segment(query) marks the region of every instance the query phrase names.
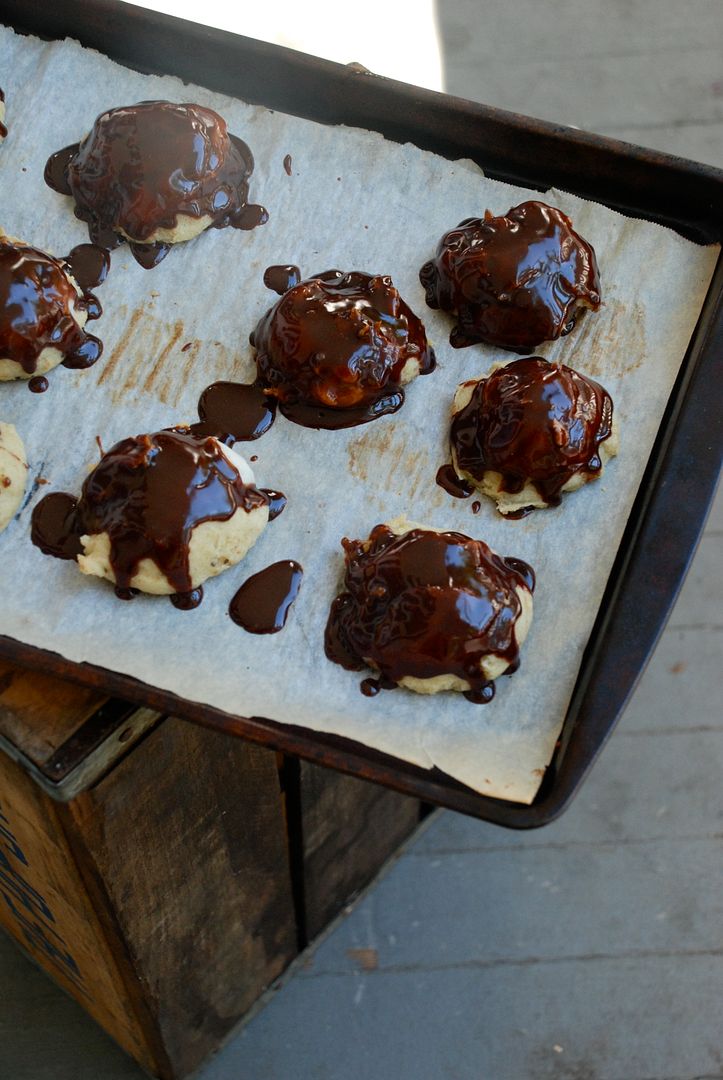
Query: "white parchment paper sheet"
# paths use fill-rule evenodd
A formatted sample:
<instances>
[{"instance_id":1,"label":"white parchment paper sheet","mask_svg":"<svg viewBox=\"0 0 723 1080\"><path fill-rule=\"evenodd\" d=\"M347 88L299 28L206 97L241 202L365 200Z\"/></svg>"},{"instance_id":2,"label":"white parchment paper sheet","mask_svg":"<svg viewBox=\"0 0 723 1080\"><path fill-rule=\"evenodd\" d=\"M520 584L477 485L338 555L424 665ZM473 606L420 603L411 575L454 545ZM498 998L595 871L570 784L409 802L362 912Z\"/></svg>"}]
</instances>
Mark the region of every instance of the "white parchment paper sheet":
<instances>
[{"instance_id":1,"label":"white parchment paper sheet","mask_svg":"<svg viewBox=\"0 0 723 1080\"><path fill-rule=\"evenodd\" d=\"M249 105L176 80L139 75L71 42L46 44L0 29L0 82L6 91L9 137L0 149L0 225L9 233L60 255L88 237L69 200L49 191L42 178L48 154L82 137L102 110L151 98L193 101L216 108L256 155L250 198L268 206L270 223L250 233L215 229L173 251L157 270L143 271L123 248L113 253L111 274L98 293L106 312L91 328L105 342L104 356L90 371L54 370L48 393L32 396L24 383L0 384L0 418L16 425L26 443L32 478L45 478L0 540L1 632L25 642L129 675L182 696L240 715L257 715L344 735L424 767L436 766L482 793L531 802L552 752L616 550L664 409L711 276L718 249L701 248L656 225L632 220L565 193L547 194L597 250L606 305L563 341L537 350L598 378L611 391L621 435L620 453L600 481L565 499L563 507L511 522L499 517L488 499L477 516L434 484L436 469L446 461L449 410L455 387L505 355L487 347L449 348L450 319L427 308L417 274L445 230L488 207L498 214L531 196L528 191L485 179L470 162L453 162L358 129L330 128ZM423 318L438 355L438 370L412 384L401 412L347 432L310 431L279 418L267 437L237 449L256 455L257 482L286 492L289 506L240 565L208 583L204 603L195 612L176 611L166 599L140 597L131 603L119 603L108 584L81 576L72 564L45 557L29 542L30 515L37 500L51 490L79 491L88 463L97 459L96 434L106 447L124 437L195 419L198 395L212 380L253 377L248 333L275 298L261 283L266 265L293 262L307 275L332 267L390 274L410 306ZM322 633L342 568L340 537L365 537L374 524L399 515L482 538L502 554L524 558L538 571L534 620L517 675L500 679L494 702L481 708L452 693L429 698L398 690L369 700L358 692L359 677L325 660ZM255 638L230 623L227 602L246 576L281 558L296 558L306 570L302 590L283 633ZM286 154L293 160L291 177L282 166Z\"/></svg>"}]
</instances>

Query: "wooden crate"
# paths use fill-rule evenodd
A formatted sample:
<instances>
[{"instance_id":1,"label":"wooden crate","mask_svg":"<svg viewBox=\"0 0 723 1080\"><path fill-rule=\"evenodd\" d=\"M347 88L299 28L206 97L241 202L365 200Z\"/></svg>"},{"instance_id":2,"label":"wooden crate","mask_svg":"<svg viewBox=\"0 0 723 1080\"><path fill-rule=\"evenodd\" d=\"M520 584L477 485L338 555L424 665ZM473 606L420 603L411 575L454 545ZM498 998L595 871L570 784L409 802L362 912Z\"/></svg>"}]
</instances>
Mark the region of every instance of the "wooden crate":
<instances>
[{"instance_id":1,"label":"wooden crate","mask_svg":"<svg viewBox=\"0 0 723 1080\"><path fill-rule=\"evenodd\" d=\"M0 925L150 1073L169 1080L187 1075L213 1052L261 994L299 952L374 874L419 821L419 801L178 720L101 697L86 689L0 663L0 866Z\"/></svg>"}]
</instances>

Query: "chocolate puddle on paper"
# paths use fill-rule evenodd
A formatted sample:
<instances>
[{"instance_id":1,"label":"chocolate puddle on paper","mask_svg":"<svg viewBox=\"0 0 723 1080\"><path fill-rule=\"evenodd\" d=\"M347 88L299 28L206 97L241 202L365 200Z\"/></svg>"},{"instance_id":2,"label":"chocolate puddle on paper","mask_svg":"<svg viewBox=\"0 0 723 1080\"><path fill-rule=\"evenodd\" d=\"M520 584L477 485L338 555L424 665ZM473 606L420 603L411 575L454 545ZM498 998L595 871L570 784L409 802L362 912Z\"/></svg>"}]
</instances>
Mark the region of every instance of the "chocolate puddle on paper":
<instances>
[{"instance_id":1,"label":"chocolate puddle on paper","mask_svg":"<svg viewBox=\"0 0 723 1080\"><path fill-rule=\"evenodd\" d=\"M303 568L294 560L282 560L271 565L250 577L243 583L230 602L229 615L234 622L250 633L259 634L270 634L279 632L285 626L289 611L299 592L303 576Z\"/></svg>"}]
</instances>

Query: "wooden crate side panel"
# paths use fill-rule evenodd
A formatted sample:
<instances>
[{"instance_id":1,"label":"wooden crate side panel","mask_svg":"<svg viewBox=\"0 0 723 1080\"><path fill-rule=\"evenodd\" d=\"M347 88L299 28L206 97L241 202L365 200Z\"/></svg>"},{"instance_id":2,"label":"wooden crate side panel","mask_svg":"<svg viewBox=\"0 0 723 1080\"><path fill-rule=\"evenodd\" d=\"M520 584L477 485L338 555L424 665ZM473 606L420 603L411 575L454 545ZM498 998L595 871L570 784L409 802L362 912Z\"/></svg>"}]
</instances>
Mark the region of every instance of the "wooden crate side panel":
<instances>
[{"instance_id":1,"label":"wooden crate side panel","mask_svg":"<svg viewBox=\"0 0 723 1080\"><path fill-rule=\"evenodd\" d=\"M373 783L318 767L301 761L300 796L303 834L304 900L307 938L315 937L341 909L352 895L371 881L384 863L417 826L420 818L420 800L392 792Z\"/></svg>"},{"instance_id":2,"label":"wooden crate side panel","mask_svg":"<svg viewBox=\"0 0 723 1080\"><path fill-rule=\"evenodd\" d=\"M169 718L92 790L74 801L68 809L103 882L158 1029L174 1075L183 1076L198 1066L296 954L296 933L289 876L285 829L274 755L260 748Z\"/></svg>"},{"instance_id":3,"label":"wooden crate side panel","mask_svg":"<svg viewBox=\"0 0 723 1080\"><path fill-rule=\"evenodd\" d=\"M53 804L31 781L21 767L0 752L0 923L31 957L69 993L129 1053L151 1072L157 1068L133 1005L129 999L97 913L86 892Z\"/></svg>"}]
</instances>

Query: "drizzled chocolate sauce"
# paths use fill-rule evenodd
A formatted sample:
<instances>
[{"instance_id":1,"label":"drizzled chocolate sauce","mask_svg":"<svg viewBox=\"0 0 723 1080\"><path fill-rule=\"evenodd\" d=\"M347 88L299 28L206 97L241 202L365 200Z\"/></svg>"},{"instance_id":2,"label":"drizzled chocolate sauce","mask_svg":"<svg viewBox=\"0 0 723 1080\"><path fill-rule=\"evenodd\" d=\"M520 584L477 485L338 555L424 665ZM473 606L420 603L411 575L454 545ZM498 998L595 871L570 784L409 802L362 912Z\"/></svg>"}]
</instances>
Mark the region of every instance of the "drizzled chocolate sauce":
<instances>
[{"instance_id":1,"label":"drizzled chocolate sauce","mask_svg":"<svg viewBox=\"0 0 723 1080\"><path fill-rule=\"evenodd\" d=\"M283 160L283 166L285 171L288 176L292 176L292 159L291 155L287 154Z\"/></svg>"},{"instance_id":2,"label":"drizzled chocolate sauce","mask_svg":"<svg viewBox=\"0 0 723 1080\"><path fill-rule=\"evenodd\" d=\"M213 227L253 228L269 219L265 208L247 204L248 182L254 167L252 153L242 140L228 133L225 121L213 110L194 104L177 104L164 101L150 101L106 111L97 118L89 135L81 142L54 153L46 164L45 180L52 189L75 198L77 216L88 224L90 237L95 243L110 249L127 240L134 258L146 269L157 265L166 255L171 245L163 239L153 241L158 230L175 230L180 216L198 219L209 216Z\"/></svg>"},{"instance_id":3,"label":"drizzled chocolate sauce","mask_svg":"<svg viewBox=\"0 0 723 1080\"><path fill-rule=\"evenodd\" d=\"M92 245L82 245L70 252L66 259L56 258L36 248L0 238L0 357L13 360L28 377L35 372L40 355L45 348L57 348L63 355L62 365L71 368L87 368L101 356L102 343L78 325L77 316L84 312L88 320L98 319L102 312L101 304L89 290L104 279L109 263L108 253ZM82 291L80 297L68 274L77 275L78 284Z\"/></svg>"},{"instance_id":4,"label":"drizzled chocolate sauce","mask_svg":"<svg viewBox=\"0 0 723 1080\"><path fill-rule=\"evenodd\" d=\"M287 502L287 498L283 493L270 489L260 489L267 499L269 507L269 522L275 520L285 509Z\"/></svg>"},{"instance_id":5,"label":"drizzled chocolate sauce","mask_svg":"<svg viewBox=\"0 0 723 1080\"><path fill-rule=\"evenodd\" d=\"M201 423L193 425L194 434L214 435L224 441L252 441L264 434L273 425L276 409L276 399L265 394L259 383L248 384L217 382L207 387L200 396L198 408Z\"/></svg>"},{"instance_id":6,"label":"drizzled chocolate sauce","mask_svg":"<svg viewBox=\"0 0 723 1080\"><path fill-rule=\"evenodd\" d=\"M577 473L595 474L602 469L598 446L611 435L613 402L602 386L565 365L555 365L537 356L516 360L497 369L476 385L468 405L453 416L450 438L454 458L460 470L480 481L488 470L500 473L502 490L510 494L519 493L529 481L548 505L559 505L563 486Z\"/></svg>"},{"instance_id":7,"label":"drizzled chocolate sauce","mask_svg":"<svg viewBox=\"0 0 723 1080\"><path fill-rule=\"evenodd\" d=\"M177 593L170 596L171 603L180 610L191 610L199 606L203 599L204 592L203 586L200 586L187 592L183 593Z\"/></svg>"},{"instance_id":8,"label":"drizzled chocolate sauce","mask_svg":"<svg viewBox=\"0 0 723 1080\"><path fill-rule=\"evenodd\" d=\"M247 579L232 598L229 608L229 615L234 622L250 633L269 634L278 632L285 626L289 611L298 594L302 582L303 570L299 564L291 560L283 560L268 567Z\"/></svg>"},{"instance_id":9,"label":"drizzled chocolate sauce","mask_svg":"<svg viewBox=\"0 0 723 1080\"><path fill-rule=\"evenodd\" d=\"M438 469L436 476L436 483L444 489L449 494L456 498L466 498L470 496L475 489L474 485L470 482L458 476L451 464L445 464Z\"/></svg>"},{"instance_id":10,"label":"drizzled chocolate sauce","mask_svg":"<svg viewBox=\"0 0 723 1080\"><path fill-rule=\"evenodd\" d=\"M78 500L72 495L62 492L54 492L44 496L36 505L31 516L31 540L43 553L60 559L75 560L78 555L83 553L80 538L82 531L78 528L77 515Z\"/></svg>"},{"instance_id":11,"label":"drizzled chocolate sauce","mask_svg":"<svg viewBox=\"0 0 723 1080\"><path fill-rule=\"evenodd\" d=\"M428 306L456 314L457 324L450 334L450 344L456 348L483 342L521 353L571 331L575 324L575 308L580 302L597 311L601 302L597 264L593 248L573 230L571 220L559 210L537 201L529 201L511 209L506 216L494 217L488 209L483 218L467 218L441 238L435 258L421 267L420 276Z\"/></svg>"},{"instance_id":12,"label":"drizzled chocolate sauce","mask_svg":"<svg viewBox=\"0 0 723 1080\"><path fill-rule=\"evenodd\" d=\"M298 267L292 264L287 264L283 265L273 265L268 267L265 271L263 277L263 282L266 287L281 296L294 286L298 285L301 280L301 273Z\"/></svg>"},{"instance_id":13,"label":"drizzled chocolate sauce","mask_svg":"<svg viewBox=\"0 0 723 1080\"><path fill-rule=\"evenodd\" d=\"M39 394L44 392L48 389L49 383L45 376L34 376L28 380L28 389L33 393Z\"/></svg>"},{"instance_id":14,"label":"drizzled chocolate sauce","mask_svg":"<svg viewBox=\"0 0 723 1080\"><path fill-rule=\"evenodd\" d=\"M175 428L123 440L109 450L84 482L80 499L59 492L47 496L36 505L32 517L32 540L43 552L62 558L74 558L81 553L81 535L107 533L110 539L110 562L118 589L128 590L142 560L151 559L175 591L176 606L189 608L200 602L201 592L193 586L189 563L189 546L193 529L203 522L228 520L239 508L247 512L268 504L269 498L253 485L245 484L234 465L227 459L216 439L195 437L188 428Z\"/></svg>"},{"instance_id":15,"label":"drizzled chocolate sauce","mask_svg":"<svg viewBox=\"0 0 723 1080\"><path fill-rule=\"evenodd\" d=\"M473 701L491 700L495 688L480 671L480 660L492 653L505 659L512 670L518 663L518 647L514 627L522 608L517 589L534 587L533 571L519 560L501 558L484 543L454 532L439 533L415 528L400 537L385 525L375 526L368 541L343 540L346 564L343 593L332 602L325 638L326 657L351 671L373 666L382 676L378 684L365 680L361 691L369 695L390 684L395 685L405 676L426 679L441 675L454 675L468 682Z\"/></svg>"},{"instance_id":16,"label":"drizzled chocolate sauce","mask_svg":"<svg viewBox=\"0 0 723 1080\"><path fill-rule=\"evenodd\" d=\"M358 425L399 409L405 399L401 383L405 364L412 359L423 375L434 370L435 355L428 343L422 323L406 305L388 276L332 270L299 282L297 267L269 267L264 278L270 287L284 294L260 321L249 339L256 350L258 379L268 394L278 399L280 411L289 419L306 427L336 429Z\"/></svg>"},{"instance_id":17,"label":"drizzled chocolate sauce","mask_svg":"<svg viewBox=\"0 0 723 1080\"><path fill-rule=\"evenodd\" d=\"M4 122L0 121L0 139L7 137L8 132ZM5 98L4 91L0 87L0 102L4 106ZM4 108L3 109L3 117L4 115Z\"/></svg>"}]
</instances>

